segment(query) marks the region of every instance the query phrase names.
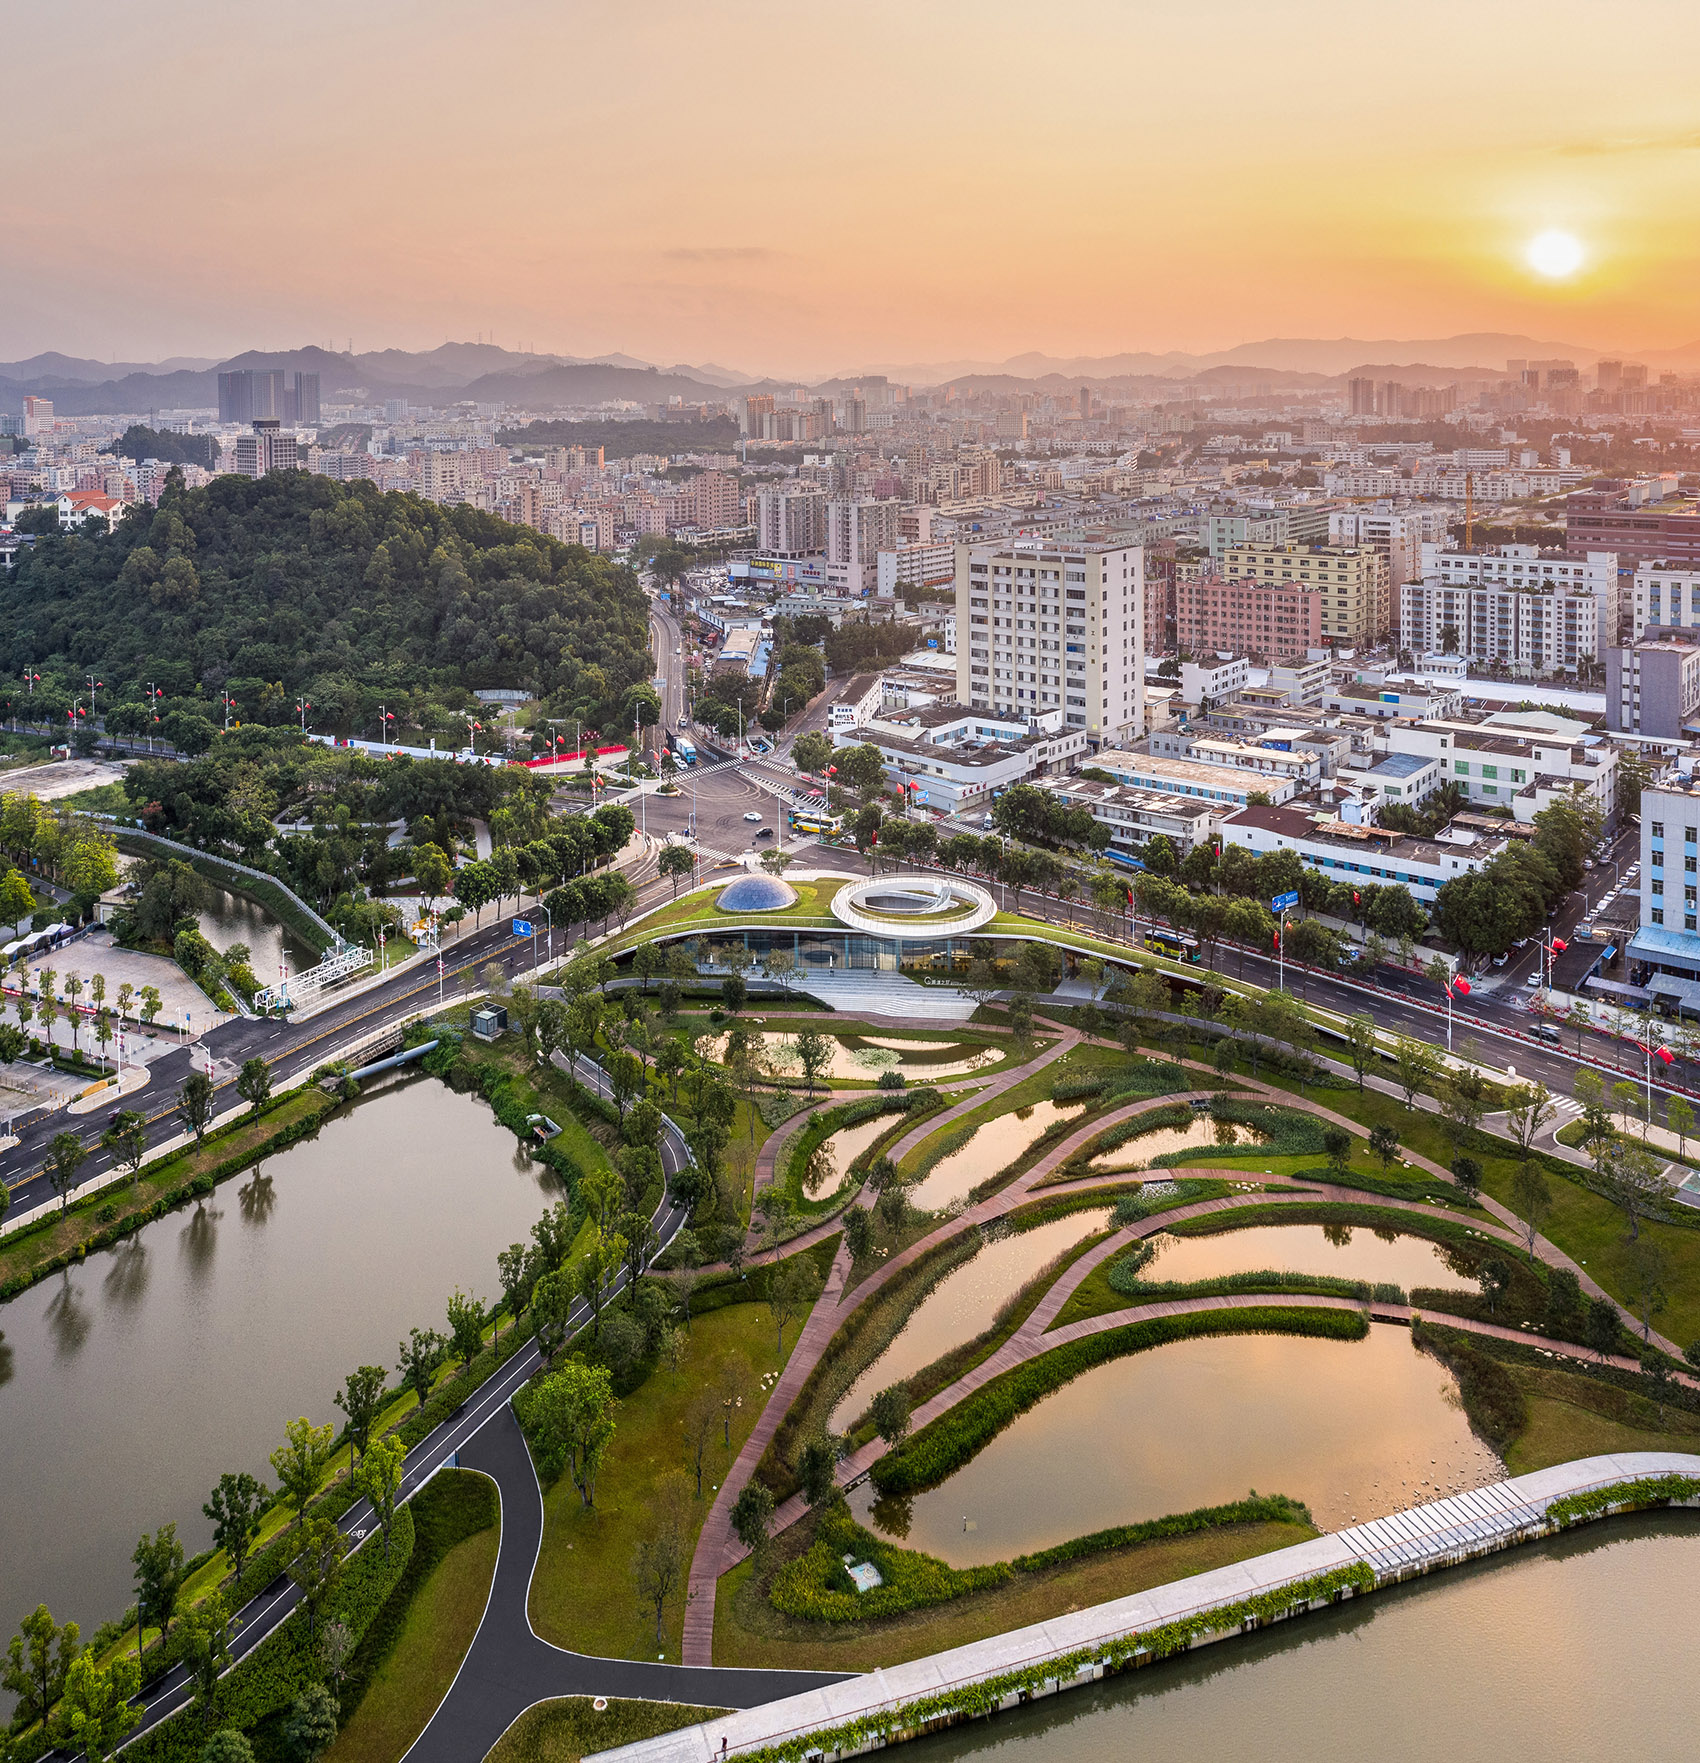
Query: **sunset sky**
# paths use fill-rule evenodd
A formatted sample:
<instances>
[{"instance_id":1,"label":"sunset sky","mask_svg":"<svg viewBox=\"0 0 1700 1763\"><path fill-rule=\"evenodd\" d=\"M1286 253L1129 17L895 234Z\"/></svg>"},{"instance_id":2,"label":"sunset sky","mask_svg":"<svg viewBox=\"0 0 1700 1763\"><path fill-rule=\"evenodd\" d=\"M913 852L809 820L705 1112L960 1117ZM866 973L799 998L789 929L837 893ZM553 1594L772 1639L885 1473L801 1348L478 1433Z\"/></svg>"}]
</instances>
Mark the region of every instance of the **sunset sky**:
<instances>
[{"instance_id":1,"label":"sunset sky","mask_svg":"<svg viewBox=\"0 0 1700 1763\"><path fill-rule=\"evenodd\" d=\"M467 4L114 4L16 4L5 9L10 159L0 243L0 357L47 349L129 360L319 343L425 348L451 338L808 376L883 364L1229 346L1266 336L1430 337L1500 329L1602 349L1662 349L1700 340L1700 88L1700 8L1674 1L1389 1L1075 0L1064 6L985 0L871 0L829 7L752 0ZM1525 259L1530 238L1556 228L1583 243L1576 275L1546 280Z\"/></svg>"}]
</instances>

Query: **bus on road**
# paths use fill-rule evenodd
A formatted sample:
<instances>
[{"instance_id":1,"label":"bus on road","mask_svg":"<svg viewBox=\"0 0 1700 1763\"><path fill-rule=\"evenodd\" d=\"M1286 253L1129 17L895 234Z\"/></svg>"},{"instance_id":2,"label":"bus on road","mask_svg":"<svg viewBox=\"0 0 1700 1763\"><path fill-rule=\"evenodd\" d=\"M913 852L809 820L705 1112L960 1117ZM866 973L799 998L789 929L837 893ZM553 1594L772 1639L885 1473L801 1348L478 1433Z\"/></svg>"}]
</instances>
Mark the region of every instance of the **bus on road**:
<instances>
[{"instance_id":1,"label":"bus on road","mask_svg":"<svg viewBox=\"0 0 1700 1763\"><path fill-rule=\"evenodd\" d=\"M789 830L794 834L819 836L827 838L840 836L844 829L844 816L827 812L824 803L817 807L811 805L795 806L788 809Z\"/></svg>"},{"instance_id":2,"label":"bus on road","mask_svg":"<svg viewBox=\"0 0 1700 1763\"><path fill-rule=\"evenodd\" d=\"M1200 949L1197 939L1189 934L1166 929L1152 929L1143 936L1143 943L1146 948L1174 959L1193 964L1200 963Z\"/></svg>"}]
</instances>

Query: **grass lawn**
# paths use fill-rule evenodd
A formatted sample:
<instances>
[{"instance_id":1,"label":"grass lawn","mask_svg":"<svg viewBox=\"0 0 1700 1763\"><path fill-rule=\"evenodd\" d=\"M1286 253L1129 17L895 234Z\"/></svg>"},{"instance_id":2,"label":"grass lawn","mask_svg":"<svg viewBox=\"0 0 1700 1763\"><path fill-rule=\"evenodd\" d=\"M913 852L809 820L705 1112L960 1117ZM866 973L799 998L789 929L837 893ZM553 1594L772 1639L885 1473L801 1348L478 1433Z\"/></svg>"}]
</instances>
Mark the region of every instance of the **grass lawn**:
<instances>
[{"instance_id":1,"label":"grass lawn","mask_svg":"<svg viewBox=\"0 0 1700 1763\"><path fill-rule=\"evenodd\" d=\"M1032 1573L1020 1573L1007 1583L947 1603L876 1622L834 1624L787 1617L774 1609L747 1559L721 1578L716 1601L714 1662L724 1666L863 1671L904 1662L1302 1542L1318 1533L1302 1524L1233 1525L1136 1545ZM772 1572L812 1542L813 1526L807 1519L775 1539L767 1569Z\"/></svg>"},{"instance_id":2,"label":"grass lawn","mask_svg":"<svg viewBox=\"0 0 1700 1763\"><path fill-rule=\"evenodd\" d=\"M1700 1416L1668 1406L1661 1421L1656 1401L1570 1372L1517 1366L1508 1368L1528 1400L1529 1422L1503 1455L1512 1474L1521 1474L1585 1456L1631 1451L1700 1451Z\"/></svg>"},{"instance_id":3,"label":"grass lawn","mask_svg":"<svg viewBox=\"0 0 1700 1763\"><path fill-rule=\"evenodd\" d=\"M1578 1263L1613 1297L1633 1310L1636 1296L1630 1242L1622 1213L1603 1198L1548 1167L1546 1175L1554 1206L1540 1233ZM1669 1263L1665 1307L1654 1315L1655 1327L1682 1346L1700 1336L1700 1230L1672 1224L1645 1223L1640 1230L1663 1249ZM1368 1126L1384 1121L1398 1132L1403 1145L1447 1167L1455 1153L1435 1116L1407 1109L1400 1097L1353 1089L1318 1092L1323 1105ZM1514 1211L1513 1184L1519 1164L1515 1148L1508 1142L1480 1134L1471 1152L1484 1167L1484 1191ZM1265 1080L1296 1092L1294 1083L1272 1076Z\"/></svg>"},{"instance_id":4,"label":"grass lawn","mask_svg":"<svg viewBox=\"0 0 1700 1763\"><path fill-rule=\"evenodd\" d=\"M702 1722L725 1710L609 1698L605 1710L597 1712L590 1697L568 1697L537 1704L519 1717L490 1752L485 1763L580 1763L580 1758Z\"/></svg>"},{"instance_id":5,"label":"grass lawn","mask_svg":"<svg viewBox=\"0 0 1700 1763\"><path fill-rule=\"evenodd\" d=\"M415 1596L395 1644L326 1757L333 1763L396 1763L426 1725L449 1688L481 1622L497 1558L499 1531L493 1526L454 1545L426 1579Z\"/></svg>"},{"instance_id":6,"label":"grass lawn","mask_svg":"<svg viewBox=\"0 0 1700 1763\"><path fill-rule=\"evenodd\" d=\"M530 1616L539 1635L558 1646L608 1657L656 1658L652 1614L640 1608L632 1581L632 1554L645 1528L647 1496L659 1475L672 1468L689 1469L682 1426L687 1399L702 1382L715 1382L726 1359L740 1354L750 1368L751 1388L733 1414L729 1451L717 1429L704 1462L703 1490L688 1544L692 1550L715 1489L761 1412L767 1393L755 1380L782 1367L802 1326L801 1318L788 1329L783 1354L777 1350L774 1323L766 1305L734 1304L695 1319L679 1371L661 1366L618 1407L615 1432L598 1482L596 1507L586 1510L566 1475L545 1496L545 1535L530 1593ZM677 1662L683 1598L675 1597L664 1622L667 1657Z\"/></svg>"}]
</instances>

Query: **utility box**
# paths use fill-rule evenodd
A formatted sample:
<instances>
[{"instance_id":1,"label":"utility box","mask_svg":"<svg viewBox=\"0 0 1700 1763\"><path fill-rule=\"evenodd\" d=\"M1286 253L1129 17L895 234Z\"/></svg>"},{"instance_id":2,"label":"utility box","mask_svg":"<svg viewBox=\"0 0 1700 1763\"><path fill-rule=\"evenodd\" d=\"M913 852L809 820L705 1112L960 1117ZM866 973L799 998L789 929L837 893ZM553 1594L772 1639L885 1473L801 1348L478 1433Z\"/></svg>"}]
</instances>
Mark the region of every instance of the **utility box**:
<instances>
[{"instance_id":1,"label":"utility box","mask_svg":"<svg viewBox=\"0 0 1700 1763\"><path fill-rule=\"evenodd\" d=\"M508 1028L508 1014L505 1006L497 1005L476 1010L471 1017L471 1030L474 1037L486 1042L493 1041Z\"/></svg>"}]
</instances>

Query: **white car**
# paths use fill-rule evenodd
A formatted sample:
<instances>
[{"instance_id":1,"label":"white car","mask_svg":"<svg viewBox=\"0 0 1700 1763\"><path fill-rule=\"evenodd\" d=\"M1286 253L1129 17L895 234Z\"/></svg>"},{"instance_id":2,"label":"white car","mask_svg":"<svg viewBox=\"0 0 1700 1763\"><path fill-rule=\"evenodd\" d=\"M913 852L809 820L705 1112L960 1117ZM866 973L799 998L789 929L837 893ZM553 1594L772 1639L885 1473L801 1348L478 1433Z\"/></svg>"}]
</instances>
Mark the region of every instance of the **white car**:
<instances>
[{"instance_id":1,"label":"white car","mask_svg":"<svg viewBox=\"0 0 1700 1763\"><path fill-rule=\"evenodd\" d=\"M744 821L750 823L759 823L763 817L758 811L746 811L743 817Z\"/></svg>"}]
</instances>

